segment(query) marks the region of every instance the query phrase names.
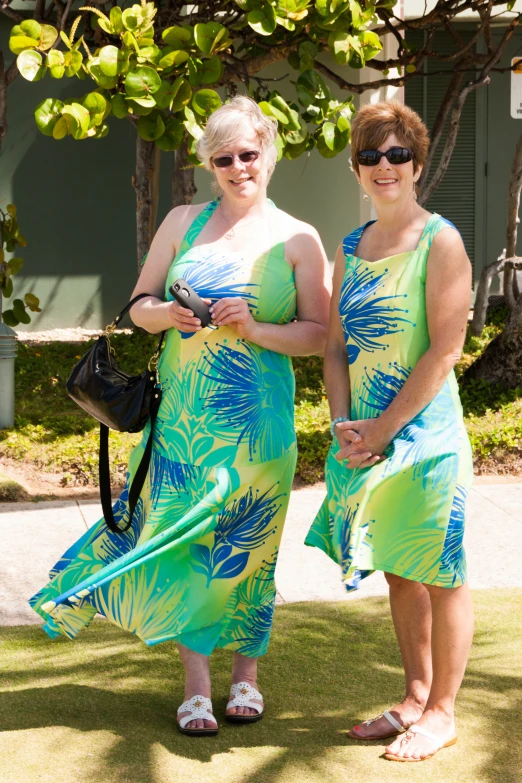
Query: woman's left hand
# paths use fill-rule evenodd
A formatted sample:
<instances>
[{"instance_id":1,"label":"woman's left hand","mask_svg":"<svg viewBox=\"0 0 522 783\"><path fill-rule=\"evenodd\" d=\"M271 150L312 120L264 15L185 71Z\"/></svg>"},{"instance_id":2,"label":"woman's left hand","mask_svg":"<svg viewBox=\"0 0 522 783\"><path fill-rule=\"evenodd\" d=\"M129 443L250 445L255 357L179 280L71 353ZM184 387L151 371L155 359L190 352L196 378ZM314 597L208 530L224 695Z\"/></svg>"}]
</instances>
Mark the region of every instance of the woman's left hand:
<instances>
[{"instance_id":1,"label":"woman's left hand","mask_svg":"<svg viewBox=\"0 0 522 783\"><path fill-rule=\"evenodd\" d=\"M213 323L217 326L222 326L226 325L232 328L241 337L247 339L252 340L256 327L256 323L251 314L247 302L243 299L238 297L220 299L209 308Z\"/></svg>"},{"instance_id":2,"label":"woman's left hand","mask_svg":"<svg viewBox=\"0 0 522 783\"><path fill-rule=\"evenodd\" d=\"M348 439L352 441L349 445L342 447L335 457L340 461L347 460L356 463L358 458L355 455L365 453L384 460L384 451L391 441L392 437L384 431L383 424L378 418L364 420L340 422L335 429L343 434L344 440Z\"/></svg>"}]
</instances>

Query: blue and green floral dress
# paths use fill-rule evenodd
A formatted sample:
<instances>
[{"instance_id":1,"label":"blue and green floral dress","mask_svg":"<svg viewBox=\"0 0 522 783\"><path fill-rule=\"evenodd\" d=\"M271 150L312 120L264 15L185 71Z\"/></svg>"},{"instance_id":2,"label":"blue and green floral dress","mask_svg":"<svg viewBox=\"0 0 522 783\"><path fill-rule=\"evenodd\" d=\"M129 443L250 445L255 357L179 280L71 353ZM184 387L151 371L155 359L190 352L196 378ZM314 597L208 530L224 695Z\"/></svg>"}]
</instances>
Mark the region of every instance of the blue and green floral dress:
<instances>
[{"instance_id":1,"label":"blue and green floral dress","mask_svg":"<svg viewBox=\"0 0 522 783\"><path fill-rule=\"evenodd\" d=\"M431 585L453 588L462 585L466 578L466 564L463 543L465 501L473 476L471 449L465 428L455 375L452 371L435 399L395 436L385 453L386 459L370 468L351 470L336 458L339 448L338 440L334 439L326 461L327 496L306 538L306 543L321 549L341 566L343 580L348 590L356 588L360 580L377 569ZM345 338L349 366L352 420L376 418L389 406L430 344L427 320L425 287L427 261L432 240L440 230L452 225L434 213L428 220L416 250L369 262L353 255L367 223L346 237L343 244L346 268L340 294L339 311Z\"/></svg>"},{"instance_id":2,"label":"blue and green floral dress","mask_svg":"<svg viewBox=\"0 0 522 783\"><path fill-rule=\"evenodd\" d=\"M242 339L229 327L210 326L192 335L169 329L159 364L163 395L156 426L150 471L129 530L121 536L110 532L102 519L73 544L51 571L51 581L30 602L46 621L44 628L51 637L61 633L72 639L98 612L151 645L171 639L207 656L218 645L254 658L265 653L271 629L275 594L274 571L295 468L294 379L290 358ZM166 298L172 299L168 289L176 278L183 278L203 297L216 301L225 297L243 297L256 320L286 325L296 313L296 294L293 269L285 259L283 242L253 261L194 243L219 203L214 201L204 207L188 231L166 279ZM148 426L130 458L127 486L114 507L116 521L123 523L128 517L128 487L141 458L148 435ZM277 211L270 201L270 228L277 226Z\"/></svg>"}]
</instances>

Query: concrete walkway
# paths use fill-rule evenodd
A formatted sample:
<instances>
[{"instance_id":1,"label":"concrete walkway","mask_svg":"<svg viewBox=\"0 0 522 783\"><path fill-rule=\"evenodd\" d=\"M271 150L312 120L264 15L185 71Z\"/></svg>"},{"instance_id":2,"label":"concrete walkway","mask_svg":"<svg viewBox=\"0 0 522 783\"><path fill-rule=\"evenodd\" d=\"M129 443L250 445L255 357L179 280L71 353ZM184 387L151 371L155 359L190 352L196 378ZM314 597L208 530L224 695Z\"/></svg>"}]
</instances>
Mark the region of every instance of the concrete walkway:
<instances>
[{"instance_id":1,"label":"concrete walkway","mask_svg":"<svg viewBox=\"0 0 522 783\"><path fill-rule=\"evenodd\" d=\"M101 517L101 507L96 502L55 501L49 502L14 504L0 503L0 625L39 624L40 620L26 604L27 599L48 581L47 572L72 542ZM477 484L470 494L467 509L466 545L471 588L522 587L522 483ZM359 591L347 594L340 581L339 568L320 551L304 546L302 542L311 523L324 498L324 491L312 490L293 491L276 573L276 579L280 603L313 600L358 600L366 596L387 594L384 575L376 573L364 581Z\"/></svg>"}]
</instances>

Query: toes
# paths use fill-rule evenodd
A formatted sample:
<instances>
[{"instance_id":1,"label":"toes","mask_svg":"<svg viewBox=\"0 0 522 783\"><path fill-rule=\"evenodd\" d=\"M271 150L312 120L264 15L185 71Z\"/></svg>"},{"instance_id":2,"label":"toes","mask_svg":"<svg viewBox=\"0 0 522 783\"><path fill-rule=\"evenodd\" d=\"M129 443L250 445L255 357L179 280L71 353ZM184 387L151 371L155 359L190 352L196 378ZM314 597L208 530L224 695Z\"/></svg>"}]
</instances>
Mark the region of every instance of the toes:
<instances>
[{"instance_id":1,"label":"toes","mask_svg":"<svg viewBox=\"0 0 522 783\"><path fill-rule=\"evenodd\" d=\"M227 714L230 715L236 715L237 713L237 708L235 707L231 707L227 710Z\"/></svg>"}]
</instances>

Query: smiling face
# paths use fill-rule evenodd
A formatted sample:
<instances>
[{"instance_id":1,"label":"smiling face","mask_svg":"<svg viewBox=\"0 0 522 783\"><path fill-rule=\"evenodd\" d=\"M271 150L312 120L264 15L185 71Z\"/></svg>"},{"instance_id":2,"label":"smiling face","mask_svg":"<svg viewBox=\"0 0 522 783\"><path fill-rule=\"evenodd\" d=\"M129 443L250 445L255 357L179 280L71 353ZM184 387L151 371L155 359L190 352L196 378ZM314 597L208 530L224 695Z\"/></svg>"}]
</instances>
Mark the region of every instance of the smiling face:
<instances>
[{"instance_id":1,"label":"smiling face","mask_svg":"<svg viewBox=\"0 0 522 783\"><path fill-rule=\"evenodd\" d=\"M374 202L381 203L391 203L408 199L412 197L414 184L418 179L422 170L421 165L414 169L414 160L400 164L391 164L384 155L376 166L359 166L359 173L355 175L365 191ZM390 134L382 145L378 146L379 151L385 152L393 147L401 147L405 146L394 134Z\"/></svg>"},{"instance_id":2,"label":"smiling face","mask_svg":"<svg viewBox=\"0 0 522 783\"><path fill-rule=\"evenodd\" d=\"M268 176L266 156L263 152L260 140L254 129L247 129L241 138L214 152L211 159L226 155L234 156L232 164L225 168L220 168L211 163L212 171L223 194L236 200L256 200L257 197L265 194L268 180ZM250 162L242 162L238 157L242 152L257 151L261 153L257 159Z\"/></svg>"}]
</instances>

